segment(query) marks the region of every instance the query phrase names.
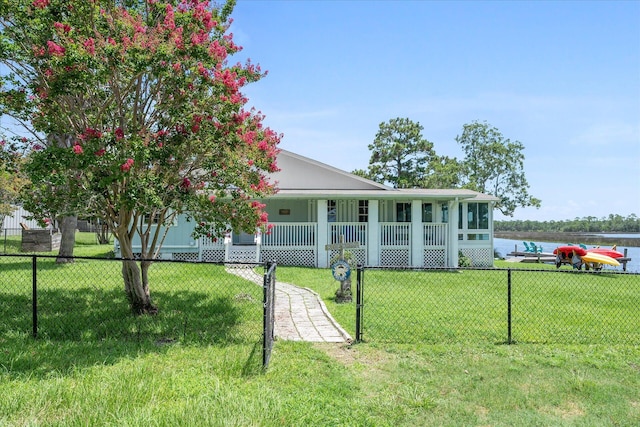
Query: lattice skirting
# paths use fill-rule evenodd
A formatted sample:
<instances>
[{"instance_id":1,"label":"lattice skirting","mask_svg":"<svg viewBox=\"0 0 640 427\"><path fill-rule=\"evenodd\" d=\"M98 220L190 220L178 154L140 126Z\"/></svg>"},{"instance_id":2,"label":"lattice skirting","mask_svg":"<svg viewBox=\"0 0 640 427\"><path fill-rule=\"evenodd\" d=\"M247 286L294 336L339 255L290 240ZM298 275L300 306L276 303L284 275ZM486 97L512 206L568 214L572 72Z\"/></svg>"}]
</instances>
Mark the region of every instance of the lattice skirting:
<instances>
[{"instance_id":1,"label":"lattice skirting","mask_svg":"<svg viewBox=\"0 0 640 427\"><path fill-rule=\"evenodd\" d=\"M261 257L262 261L270 260L275 260L279 265L301 266L316 267L316 261L317 257L314 249L267 249L263 247L261 251Z\"/></svg>"},{"instance_id":2,"label":"lattice skirting","mask_svg":"<svg viewBox=\"0 0 640 427\"><path fill-rule=\"evenodd\" d=\"M426 267L446 267L446 252L444 248L441 249L424 249L423 254L423 265Z\"/></svg>"},{"instance_id":3,"label":"lattice skirting","mask_svg":"<svg viewBox=\"0 0 640 427\"><path fill-rule=\"evenodd\" d=\"M460 250L464 255L470 259L473 267L493 267L493 251L489 248L464 248Z\"/></svg>"},{"instance_id":4,"label":"lattice skirting","mask_svg":"<svg viewBox=\"0 0 640 427\"><path fill-rule=\"evenodd\" d=\"M229 262L256 262L257 250L255 246L244 249L240 249L234 248L229 251L229 258L224 261Z\"/></svg>"},{"instance_id":5,"label":"lattice skirting","mask_svg":"<svg viewBox=\"0 0 640 427\"><path fill-rule=\"evenodd\" d=\"M184 261L197 262L198 260L198 252L178 253L174 252L172 258L173 260Z\"/></svg>"},{"instance_id":6,"label":"lattice skirting","mask_svg":"<svg viewBox=\"0 0 640 427\"><path fill-rule=\"evenodd\" d=\"M345 253L349 252L355 257L355 261L357 264L366 265L367 263L367 252L365 248L354 248L352 249L345 249ZM329 261L339 258L340 250L331 250L329 254ZM348 259L346 255L344 257Z\"/></svg>"},{"instance_id":7,"label":"lattice skirting","mask_svg":"<svg viewBox=\"0 0 640 427\"><path fill-rule=\"evenodd\" d=\"M410 254L409 249L386 249L382 248L380 254L380 266L410 266Z\"/></svg>"},{"instance_id":8,"label":"lattice skirting","mask_svg":"<svg viewBox=\"0 0 640 427\"><path fill-rule=\"evenodd\" d=\"M206 249L202 251L202 261L211 262L224 262L225 253L225 249L223 248L221 249Z\"/></svg>"}]
</instances>

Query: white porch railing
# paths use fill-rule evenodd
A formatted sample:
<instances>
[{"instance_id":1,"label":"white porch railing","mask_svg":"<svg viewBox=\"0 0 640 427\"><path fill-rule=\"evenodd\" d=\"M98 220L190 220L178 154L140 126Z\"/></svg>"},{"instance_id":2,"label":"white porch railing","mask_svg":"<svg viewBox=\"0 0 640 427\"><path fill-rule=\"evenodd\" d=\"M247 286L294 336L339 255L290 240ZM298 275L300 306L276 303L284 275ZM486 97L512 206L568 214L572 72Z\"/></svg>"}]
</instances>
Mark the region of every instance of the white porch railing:
<instances>
[{"instance_id":1,"label":"white porch railing","mask_svg":"<svg viewBox=\"0 0 640 427\"><path fill-rule=\"evenodd\" d=\"M423 245L426 247L445 247L447 240L447 223L424 223L423 226Z\"/></svg>"},{"instance_id":2,"label":"white porch railing","mask_svg":"<svg viewBox=\"0 0 640 427\"><path fill-rule=\"evenodd\" d=\"M385 247L385 246L400 247L408 247L410 244L411 223L380 223L380 246Z\"/></svg>"},{"instance_id":3,"label":"white porch railing","mask_svg":"<svg viewBox=\"0 0 640 427\"><path fill-rule=\"evenodd\" d=\"M367 245L367 235L368 225L367 223L349 222L336 222L334 223L329 223L329 227L328 242L331 244L339 243L340 235L344 235L344 242L358 242L362 245Z\"/></svg>"},{"instance_id":4,"label":"white porch railing","mask_svg":"<svg viewBox=\"0 0 640 427\"><path fill-rule=\"evenodd\" d=\"M317 223L274 223L269 233L262 234L262 245L266 247L271 246L299 246L316 247L316 235Z\"/></svg>"},{"instance_id":5,"label":"white porch railing","mask_svg":"<svg viewBox=\"0 0 640 427\"><path fill-rule=\"evenodd\" d=\"M225 245L224 238L214 239L203 237L198 241L202 259L223 259L228 260L237 258L235 253L241 251L243 259L253 258L248 251L264 259L276 259L281 263L301 265L317 266L318 253L325 249L318 246L318 233L326 233L328 243L333 244L339 242L340 235L344 235L346 242L360 241L360 248L350 249L360 264L366 264L371 251L377 251L380 265L412 265L412 252L417 249L412 246L412 223L379 223L377 248L368 247L369 223L347 222L328 223L326 229L318 230L317 223L289 223L275 223L269 233L262 234L260 243L254 246L235 247L229 243ZM445 266L447 261L448 223L425 223L420 225L422 232L421 240L423 264L427 266ZM337 252L333 251L328 256L330 260Z\"/></svg>"},{"instance_id":6,"label":"white porch railing","mask_svg":"<svg viewBox=\"0 0 640 427\"><path fill-rule=\"evenodd\" d=\"M206 236L202 236L199 240L199 247L202 248L224 248L224 239L223 237L215 238L208 237Z\"/></svg>"}]
</instances>

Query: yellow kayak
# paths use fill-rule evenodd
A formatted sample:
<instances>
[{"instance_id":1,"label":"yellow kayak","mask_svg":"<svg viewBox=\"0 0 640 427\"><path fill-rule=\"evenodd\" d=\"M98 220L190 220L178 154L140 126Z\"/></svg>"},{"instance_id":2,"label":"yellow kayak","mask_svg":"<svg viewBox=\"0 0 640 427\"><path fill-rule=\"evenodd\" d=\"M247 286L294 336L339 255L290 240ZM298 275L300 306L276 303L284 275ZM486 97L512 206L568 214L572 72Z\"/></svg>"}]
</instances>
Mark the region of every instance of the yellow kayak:
<instances>
[{"instance_id":1,"label":"yellow kayak","mask_svg":"<svg viewBox=\"0 0 640 427\"><path fill-rule=\"evenodd\" d=\"M617 260L613 258L599 253L587 252L585 255L581 256L582 261L586 263L586 262L598 264L604 264L618 266L621 264Z\"/></svg>"}]
</instances>

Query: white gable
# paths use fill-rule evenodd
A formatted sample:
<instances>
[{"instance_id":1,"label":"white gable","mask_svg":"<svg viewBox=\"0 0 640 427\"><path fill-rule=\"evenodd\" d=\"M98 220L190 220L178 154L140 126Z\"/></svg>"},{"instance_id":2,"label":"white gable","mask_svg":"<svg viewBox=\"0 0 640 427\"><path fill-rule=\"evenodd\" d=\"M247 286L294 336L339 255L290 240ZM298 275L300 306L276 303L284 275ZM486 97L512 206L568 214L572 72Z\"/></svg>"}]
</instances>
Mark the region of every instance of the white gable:
<instances>
[{"instance_id":1,"label":"white gable","mask_svg":"<svg viewBox=\"0 0 640 427\"><path fill-rule=\"evenodd\" d=\"M277 164L281 172L273 173L270 177L273 181L277 181L278 188L282 190L382 190L391 188L375 182L349 173L306 157L282 150L277 157Z\"/></svg>"}]
</instances>

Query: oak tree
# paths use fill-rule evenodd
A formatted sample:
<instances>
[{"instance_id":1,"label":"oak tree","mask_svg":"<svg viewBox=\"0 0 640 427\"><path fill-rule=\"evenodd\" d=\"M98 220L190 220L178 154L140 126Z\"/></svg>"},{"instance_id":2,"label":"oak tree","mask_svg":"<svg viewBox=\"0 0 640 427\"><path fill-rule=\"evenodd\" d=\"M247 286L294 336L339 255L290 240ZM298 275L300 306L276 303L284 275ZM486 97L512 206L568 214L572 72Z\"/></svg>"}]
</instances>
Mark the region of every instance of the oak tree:
<instances>
[{"instance_id":1,"label":"oak tree","mask_svg":"<svg viewBox=\"0 0 640 427\"><path fill-rule=\"evenodd\" d=\"M496 206L505 216L512 216L517 207L540 206L541 201L529 194L529 186L524 171L524 145L518 141L512 141L503 137L499 130L485 122L474 122L464 125L462 134L456 137L456 141L461 147L464 153L462 179L463 187L501 198Z\"/></svg>"}]
</instances>

